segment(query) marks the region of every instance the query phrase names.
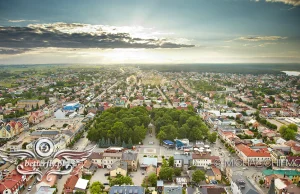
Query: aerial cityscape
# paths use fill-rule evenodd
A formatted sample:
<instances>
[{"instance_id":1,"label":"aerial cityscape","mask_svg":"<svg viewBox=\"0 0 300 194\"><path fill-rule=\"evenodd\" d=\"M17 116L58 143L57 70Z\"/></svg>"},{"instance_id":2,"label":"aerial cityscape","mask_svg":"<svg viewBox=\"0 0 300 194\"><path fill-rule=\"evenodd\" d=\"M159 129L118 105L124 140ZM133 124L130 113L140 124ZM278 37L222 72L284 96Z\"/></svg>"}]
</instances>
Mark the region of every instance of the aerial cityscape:
<instances>
[{"instance_id":1,"label":"aerial cityscape","mask_svg":"<svg viewBox=\"0 0 300 194\"><path fill-rule=\"evenodd\" d=\"M300 0L193 0L187 1L155 0L151 1L123 0L110 1L100 0L75 1L0 0L0 194L200 194L296 194L300 192Z\"/></svg>"}]
</instances>

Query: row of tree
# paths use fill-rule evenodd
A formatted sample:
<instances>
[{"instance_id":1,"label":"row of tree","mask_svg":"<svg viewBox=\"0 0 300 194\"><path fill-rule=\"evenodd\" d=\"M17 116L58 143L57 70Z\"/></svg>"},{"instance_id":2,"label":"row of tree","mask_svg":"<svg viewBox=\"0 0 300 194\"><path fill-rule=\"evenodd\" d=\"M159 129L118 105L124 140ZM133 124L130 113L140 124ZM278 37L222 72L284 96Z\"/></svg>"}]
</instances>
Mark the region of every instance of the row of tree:
<instances>
[{"instance_id":1,"label":"row of tree","mask_svg":"<svg viewBox=\"0 0 300 194\"><path fill-rule=\"evenodd\" d=\"M133 145L131 137L129 139L126 145L125 141L122 141L120 137L115 137L115 139L113 143L110 139L109 137L106 141L104 138L104 136L98 143L98 147L102 148L106 148L112 146L116 146L120 147L120 146L124 148L129 148L131 149Z\"/></svg>"},{"instance_id":2,"label":"row of tree","mask_svg":"<svg viewBox=\"0 0 300 194\"><path fill-rule=\"evenodd\" d=\"M145 107L137 107L129 109L125 108L118 107L114 107L107 110L102 113L101 116L96 118L95 121L88 132L87 138L91 141L98 142L103 138L108 141L108 139L122 139L123 142L129 142L130 138L133 144L137 144L144 139L150 122L149 113Z\"/></svg>"}]
</instances>

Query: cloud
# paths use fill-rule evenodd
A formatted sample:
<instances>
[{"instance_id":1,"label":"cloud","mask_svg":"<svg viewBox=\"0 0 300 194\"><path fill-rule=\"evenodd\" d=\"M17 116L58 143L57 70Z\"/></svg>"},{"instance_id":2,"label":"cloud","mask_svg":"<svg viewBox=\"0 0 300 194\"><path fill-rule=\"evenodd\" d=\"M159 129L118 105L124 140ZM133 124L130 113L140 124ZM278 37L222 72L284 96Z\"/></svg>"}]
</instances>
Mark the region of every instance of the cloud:
<instances>
[{"instance_id":1,"label":"cloud","mask_svg":"<svg viewBox=\"0 0 300 194\"><path fill-rule=\"evenodd\" d=\"M280 2L286 4L295 6L299 6L300 4L300 0L264 0L267 2ZM255 0L257 2L260 0Z\"/></svg>"},{"instance_id":2,"label":"cloud","mask_svg":"<svg viewBox=\"0 0 300 194\"><path fill-rule=\"evenodd\" d=\"M250 41L252 42L263 41L276 41L280 40L287 39L287 37L277 36L249 36L245 37L240 37L234 40Z\"/></svg>"},{"instance_id":3,"label":"cloud","mask_svg":"<svg viewBox=\"0 0 300 194\"><path fill-rule=\"evenodd\" d=\"M195 45L173 42L163 38L146 38L145 34L141 33L141 37L137 34L132 35L133 29L118 27L112 27L99 25L95 25L72 23L71 24L65 23L55 23L53 24L31 24L26 27L0 27L0 47L9 48L12 55L14 53L12 50L16 49L20 52L36 48L48 48L52 47L57 48L83 49L90 48L108 49L121 48L144 48L148 49L163 48L175 48L194 47ZM1 50L0 54L7 53L7 51Z\"/></svg>"},{"instance_id":4,"label":"cloud","mask_svg":"<svg viewBox=\"0 0 300 194\"><path fill-rule=\"evenodd\" d=\"M28 22L38 22L38 20L27 20L22 19L18 20L8 20L8 22L15 23Z\"/></svg>"}]
</instances>

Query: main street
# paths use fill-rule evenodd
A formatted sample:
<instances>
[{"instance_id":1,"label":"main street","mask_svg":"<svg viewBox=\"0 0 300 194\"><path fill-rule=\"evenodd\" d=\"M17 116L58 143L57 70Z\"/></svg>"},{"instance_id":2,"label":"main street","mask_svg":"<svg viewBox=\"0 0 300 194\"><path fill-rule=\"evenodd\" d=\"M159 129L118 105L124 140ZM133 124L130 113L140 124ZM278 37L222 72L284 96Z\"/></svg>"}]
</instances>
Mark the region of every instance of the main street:
<instances>
[{"instance_id":1,"label":"main street","mask_svg":"<svg viewBox=\"0 0 300 194\"><path fill-rule=\"evenodd\" d=\"M159 92L162 96L164 99L165 101L166 99L167 104L167 108L173 108L173 107L169 101L161 90L157 85L156 88L157 88Z\"/></svg>"}]
</instances>

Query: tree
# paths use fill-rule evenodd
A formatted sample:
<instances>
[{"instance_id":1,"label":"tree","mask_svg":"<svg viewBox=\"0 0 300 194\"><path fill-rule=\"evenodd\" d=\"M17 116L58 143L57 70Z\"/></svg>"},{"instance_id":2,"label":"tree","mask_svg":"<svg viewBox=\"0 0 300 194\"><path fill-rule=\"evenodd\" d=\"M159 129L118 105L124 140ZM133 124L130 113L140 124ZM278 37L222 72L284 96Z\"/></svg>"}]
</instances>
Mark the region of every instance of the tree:
<instances>
[{"instance_id":1,"label":"tree","mask_svg":"<svg viewBox=\"0 0 300 194\"><path fill-rule=\"evenodd\" d=\"M175 157L171 156L168 161L169 162L169 166L172 167L174 166L174 158Z\"/></svg>"},{"instance_id":2,"label":"tree","mask_svg":"<svg viewBox=\"0 0 300 194\"><path fill-rule=\"evenodd\" d=\"M148 176L147 181L148 185L152 187L156 187L157 181L157 177L156 173L152 173Z\"/></svg>"},{"instance_id":3,"label":"tree","mask_svg":"<svg viewBox=\"0 0 300 194\"><path fill-rule=\"evenodd\" d=\"M264 184L264 180L262 179L261 180L260 178L259 183L261 186Z\"/></svg>"},{"instance_id":4,"label":"tree","mask_svg":"<svg viewBox=\"0 0 300 194\"><path fill-rule=\"evenodd\" d=\"M105 187L101 182L97 181L95 182L93 182L89 189L91 194L98 194L102 192L104 192L102 191L106 188Z\"/></svg>"},{"instance_id":5,"label":"tree","mask_svg":"<svg viewBox=\"0 0 300 194\"><path fill-rule=\"evenodd\" d=\"M28 142L24 142L22 145L22 149L26 149L26 147L28 144Z\"/></svg>"},{"instance_id":6,"label":"tree","mask_svg":"<svg viewBox=\"0 0 300 194\"><path fill-rule=\"evenodd\" d=\"M198 183L201 181L205 180L205 173L201 170L197 170L193 172L192 177L192 181Z\"/></svg>"},{"instance_id":7,"label":"tree","mask_svg":"<svg viewBox=\"0 0 300 194\"><path fill-rule=\"evenodd\" d=\"M132 179L130 178L132 177L127 176L117 175L117 176L116 178L111 180L110 182L110 186L119 185L124 185L122 184L128 185L132 185L133 183Z\"/></svg>"},{"instance_id":8,"label":"tree","mask_svg":"<svg viewBox=\"0 0 300 194\"><path fill-rule=\"evenodd\" d=\"M132 149L132 145L133 147L131 136L128 141L128 145L127 146L128 148Z\"/></svg>"},{"instance_id":9,"label":"tree","mask_svg":"<svg viewBox=\"0 0 300 194\"><path fill-rule=\"evenodd\" d=\"M167 135L166 134L164 131L160 130L160 131L157 136L157 137L160 141L162 144L163 140L165 140Z\"/></svg>"},{"instance_id":10,"label":"tree","mask_svg":"<svg viewBox=\"0 0 300 194\"><path fill-rule=\"evenodd\" d=\"M292 125L293 126L287 125L289 126L284 125L280 127L279 132L281 134L282 138L284 138L286 140L294 140L296 136L296 131L294 131L294 126ZM290 127L292 128L289 128Z\"/></svg>"},{"instance_id":11,"label":"tree","mask_svg":"<svg viewBox=\"0 0 300 194\"><path fill-rule=\"evenodd\" d=\"M181 176L181 173L182 169L180 168L174 168L174 172L175 176Z\"/></svg>"},{"instance_id":12,"label":"tree","mask_svg":"<svg viewBox=\"0 0 300 194\"><path fill-rule=\"evenodd\" d=\"M173 174L174 176L174 169L171 167L162 167L159 173L159 178L163 180L172 180Z\"/></svg>"},{"instance_id":13,"label":"tree","mask_svg":"<svg viewBox=\"0 0 300 194\"><path fill-rule=\"evenodd\" d=\"M217 137L217 133L215 132L208 134L208 140L211 144L212 143L216 142Z\"/></svg>"}]
</instances>

